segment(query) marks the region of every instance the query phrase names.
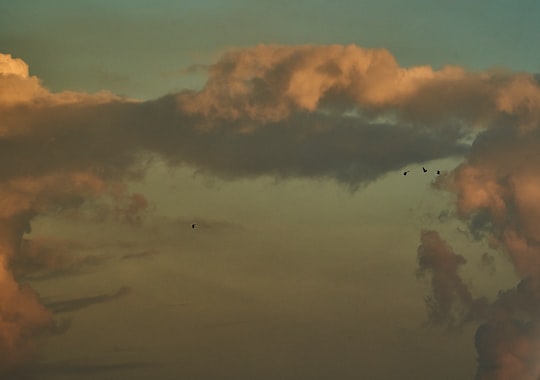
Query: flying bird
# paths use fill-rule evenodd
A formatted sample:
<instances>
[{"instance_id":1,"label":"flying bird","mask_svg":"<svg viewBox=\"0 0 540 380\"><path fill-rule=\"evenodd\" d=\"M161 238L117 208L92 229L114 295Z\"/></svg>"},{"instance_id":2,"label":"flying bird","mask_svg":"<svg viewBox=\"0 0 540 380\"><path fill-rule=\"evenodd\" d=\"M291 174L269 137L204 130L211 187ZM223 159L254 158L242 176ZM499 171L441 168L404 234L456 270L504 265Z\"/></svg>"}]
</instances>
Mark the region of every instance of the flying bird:
<instances>
[{"instance_id":1,"label":"flying bird","mask_svg":"<svg viewBox=\"0 0 540 380\"><path fill-rule=\"evenodd\" d=\"M437 170L436 173L438 175L440 175L440 170Z\"/></svg>"},{"instance_id":2,"label":"flying bird","mask_svg":"<svg viewBox=\"0 0 540 380\"><path fill-rule=\"evenodd\" d=\"M409 174L410 170L403 172L403 175L406 176L408 172Z\"/></svg>"},{"instance_id":3,"label":"flying bird","mask_svg":"<svg viewBox=\"0 0 540 380\"><path fill-rule=\"evenodd\" d=\"M191 225L192 229L195 229L196 224L193 224Z\"/></svg>"},{"instance_id":4,"label":"flying bird","mask_svg":"<svg viewBox=\"0 0 540 380\"><path fill-rule=\"evenodd\" d=\"M426 170L423 166L422 169L424 173L427 172L427 168Z\"/></svg>"}]
</instances>

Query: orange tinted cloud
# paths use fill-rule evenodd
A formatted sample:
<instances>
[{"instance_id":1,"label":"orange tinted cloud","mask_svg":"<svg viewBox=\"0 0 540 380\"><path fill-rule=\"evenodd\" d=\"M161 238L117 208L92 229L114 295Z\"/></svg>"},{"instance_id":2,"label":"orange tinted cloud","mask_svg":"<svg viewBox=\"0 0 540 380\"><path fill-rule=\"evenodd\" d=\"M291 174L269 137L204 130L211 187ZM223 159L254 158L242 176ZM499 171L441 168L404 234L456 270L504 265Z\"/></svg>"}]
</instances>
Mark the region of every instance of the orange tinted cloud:
<instances>
[{"instance_id":1,"label":"orange tinted cloud","mask_svg":"<svg viewBox=\"0 0 540 380\"><path fill-rule=\"evenodd\" d=\"M0 54L0 105L12 104L31 100L36 97L45 95L47 91L41 87L37 77L30 77L28 66L23 60L15 58L8 54Z\"/></svg>"},{"instance_id":2,"label":"orange tinted cloud","mask_svg":"<svg viewBox=\"0 0 540 380\"><path fill-rule=\"evenodd\" d=\"M340 45L320 46L312 45L294 46L261 45L254 48L233 50L224 55L216 64L210 66L208 82L202 91L197 93L184 93L179 95L182 109L194 113L201 113L207 116L234 119L246 117L262 121L275 121L284 119L295 111L313 111L320 107L341 101L340 108L357 106L378 107L399 105L407 98L413 95L420 85L441 75L449 75L456 78L463 77L463 72L456 68L447 68L437 74L428 66L400 68L394 57L386 49L364 49L355 45L344 46Z\"/></svg>"},{"instance_id":3,"label":"orange tinted cloud","mask_svg":"<svg viewBox=\"0 0 540 380\"><path fill-rule=\"evenodd\" d=\"M482 127L512 119L516 125L526 130L534 127L540 116L540 90L534 76L524 73L513 73L497 70L473 73L456 66L448 66L436 71L429 66L400 67L393 56L385 49L364 49L355 45L318 46L314 45L294 46L261 45L253 48L232 50L208 69L208 81L201 91L184 92L178 95L180 107L183 111L208 117L229 120L249 119L261 122L284 120L295 112L312 112L318 109L331 109L344 110L358 109L369 114L391 114L409 122L423 122L460 121L467 124Z\"/></svg>"},{"instance_id":4,"label":"orange tinted cloud","mask_svg":"<svg viewBox=\"0 0 540 380\"><path fill-rule=\"evenodd\" d=\"M54 104L86 102L91 103L98 103L121 99L108 92L103 92L91 95L69 91L53 94L43 87L41 85L39 78L29 75L29 67L24 61L18 58L13 58L10 54L0 54L0 108L8 106L14 106L27 103L31 103L35 106L44 105L49 106ZM2 131L0 128L0 137Z\"/></svg>"},{"instance_id":5,"label":"orange tinted cloud","mask_svg":"<svg viewBox=\"0 0 540 380\"><path fill-rule=\"evenodd\" d=\"M538 222L540 218L540 154L540 136L537 117L537 97L538 85L518 78L510 84L509 91L503 95L505 101L500 105L514 116L508 119L508 124L494 127L479 134L464 162L447 175L439 178L435 186L455 194L457 215L468 225L471 232L478 238L485 238L487 242L505 253L520 279L514 288L502 289L486 310L484 315L473 314L478 320L487 322L477 332L477 347L479 358L477 379L536 379L540 374L540 370L537 364L540 351L537 341L540 310L540 230ZM515 119L521 120L514 124Z\"/></svg>"},{"instance_id":6,"label":"orange tinted cloud","mask_svg":"<svg viewBox=\"0 0 540 380\"><path fill-rule=\"evenodd\" d=\"M40 302L37 294L27 285L21 285L16 282L10 270L10 259L16 252L20 237L28 228L28 217L21 216L10 220L0 220L0 374L5 373L32 359L35 353L35 337L44 332L49 328L53 327L52 315Z\"/></svg>"},{"instance_id":7,"label":"orange tinted cloud","mask_svg":"<svg viewBox=\"0 0 540 380\"><path fill-rule=\"evenodd\" d=\"M472 229L487 229L491 240L503 246L514 263L518 275L525 277L532 274L540 276L540 230L537 222L540 217L540 208L537 201L540 194L540 158L538 154L540 147L540 137L537 131L522 134L517 128L501 127L483 133L479 135L466 161L460 165L448 176L439 180L436 186L454 192L457 197L456 207L459 214L464 220L470 220ZM474 225L473 220L480 221Z\"/></svg>"}]
</instances>

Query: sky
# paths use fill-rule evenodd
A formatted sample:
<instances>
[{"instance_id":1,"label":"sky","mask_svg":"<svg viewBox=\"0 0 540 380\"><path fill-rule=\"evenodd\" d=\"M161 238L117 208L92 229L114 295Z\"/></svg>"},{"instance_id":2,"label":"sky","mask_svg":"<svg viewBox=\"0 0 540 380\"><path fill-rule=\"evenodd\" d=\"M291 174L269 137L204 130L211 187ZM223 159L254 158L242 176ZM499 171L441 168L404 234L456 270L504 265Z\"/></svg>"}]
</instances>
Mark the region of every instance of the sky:
<instances>
[{"instance_id":1,"label":"sky","mask_svg":"<svg viewBox=\"0 0 540 380\"><path fill-rule=\"evenodd\" d=\"M407 379L539 380L540 376L540 55L538 48L540 5L537 1L297 1L130 1L40 1L0 1L0 378L9 380L116 379Z\"/></svg>"}]
</instances>

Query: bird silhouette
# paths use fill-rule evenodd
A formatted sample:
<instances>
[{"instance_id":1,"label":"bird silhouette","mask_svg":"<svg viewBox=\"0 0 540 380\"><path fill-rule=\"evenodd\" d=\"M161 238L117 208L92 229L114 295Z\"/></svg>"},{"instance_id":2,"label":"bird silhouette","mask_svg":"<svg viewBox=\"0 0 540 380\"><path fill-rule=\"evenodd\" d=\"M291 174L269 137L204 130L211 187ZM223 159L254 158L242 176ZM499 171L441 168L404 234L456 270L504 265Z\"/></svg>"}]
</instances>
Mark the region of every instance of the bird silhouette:
<instances>
[{"instance_id":1,"label":"bird silhouette","mask_svg":"<svg viewBox=\"0 0 540 380\"><path fill-rule=\"evenodd\" d=\"M410 170L403 172L403 175L406 176L408 172L409 174Z\"/></svg>"},{"instance_id":2,"label":"bird silhouette","mask_svg":"<svg viewBox=\"0 0 540 380\"><path fill-rule=\"evenodd\" d=\"M191 225L192 229L195 229L196 224L193 224Z\"/></svg>"},{"instance_id":3,"label":"bird silhouette","mask_svg":"<svg viewBox=\"0 0 540 380\"><path fill-rule=\"evenodd\" d=\"M427 168L426 170L423 166L422 169L425 174L427 172Z\"/></svg>"},{"instance_id":4,"label":"bird silhouette","mask_svg":"<svg viewBox=\"0 0 540 380\"><path fill-rule=\"evenodd\" d=\"M436 173L438 175L440 175L440 170L437 170Z\"/></svg>"}]
</instances>

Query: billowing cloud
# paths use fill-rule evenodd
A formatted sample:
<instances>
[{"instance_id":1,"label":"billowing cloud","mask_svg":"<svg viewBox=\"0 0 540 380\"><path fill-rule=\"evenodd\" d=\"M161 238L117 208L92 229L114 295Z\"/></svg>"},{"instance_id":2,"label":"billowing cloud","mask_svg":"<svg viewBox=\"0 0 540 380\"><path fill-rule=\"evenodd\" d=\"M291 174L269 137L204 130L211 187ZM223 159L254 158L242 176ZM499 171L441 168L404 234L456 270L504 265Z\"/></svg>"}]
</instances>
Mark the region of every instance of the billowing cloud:
<instances>
[{"instance_id":1,"label":"billowing cloud","mask_svg":"<svg viewBox=\"0 0 540 380\"><path fill-rule=\"evenodd\" d=\"M469 221L470 228L477 233L481 230L489 237L491 244L501 246L507 250L519 276L524 276L540 274L540 231L537 221L540 216L540 208L537 201L540 191L540 157L537 152L540 147L540 135L537 130L524 135L512 127L502 127L487 131L478 136L466 161L458 167L452 174L438 182L436 186L455 192L457 199L457 210L461 218Z\"/></svg>"},{"instance_id":2,"label":"billowing cloud","mask_svg":"<svg viewBox=\"0 0 540 380\"><path fill-rule=\"evenodd\" d=\"M487 211L487 223L496 226L493 240L509 248L520 275L532 274L538 266L534 236L540 233L533 222L538 210L534 202L538 181L532 176L540 103L540 89L533 75L498 71L470 73L459 67L445 67L438 71L426 66L403 68L385 49L365 49L355 46L307 46L266 46L230 51L208 68L208 81L200 91L186 91L145 102L122 98L109 93L88 94L72 92L50 93L20 59L0 54L0 245L4 286L0 306L7 314L0 317L0 336L6 336L0 370L19 363L34 337L51 325L51 315L28 288L17 285L11 270L21 252L23 234L30 231L30 222L35 215L79 208L84 202L108 198L116 219L136 224L150 205L143 195L129 193L125 183L128 179L140 179L152 158L157 156L171 165L190 165L200 171L225 178L240 178L264 176L316 178L330 178L355 189L404 166L439 158L467 154L469 146L460 142L477 128L487 128L474 145L469 160L438 184L459 194L459 214L466 218ZM459 258L438 249L439 241L430 238L424 243L442 255L444 265L438 267L438 258L427 268L454 288L450 293L468 304L468 296L455 275L441 275L445 271L455 272L460 264ZM503 171L487 163L491 153L497 163L503 156L496 142L507 152L525 157L516 147L524 140L533 156L525 167L512 166L513 159L502 164L509 175L501 177ZM438 299L444 310L449 308L443 291Z\"/></svg>"},{"instance_id":3,"label":"billowing cloud","mask_svg":"<svg viewBox=\"0 0 540 380\"><path fill-rule=\"evenodd\" d=\"M500 70L472 73L456 66L447 66L435 71L430 66L400 67L393 56L385 49L364 49L354 45L306 46L282 46L262 45L254 48L233 50L226 54L215 64L208 67L209 79L202 91L179 93L181 108L189 113L202 114L207 117L228 120L240 120L277 121L286 119L295 112L311 112L321 109L336 111L356 109L370 115L389 114L408 122L438 124L442 122L455 122L478 126L487 126L513 119L521 128L536 127L540 113L540 90L534 76L526 73L511 73Z\"/></svg>"},{"instance_id":4,"label":"billowing cloud","mask_svg":"<svg viewBox=\"0 0 540 380\"><path fill-rule=\"evenodd\" d=\"M15 58L8 54L0 54L0 104L10 104L28 101L40 96L43 96L48 92L41 87L38 78L29 76L29 69L27 64L23 60Z\"/></svg>"},{"instance_id":5,"label":"billowing cloud","mask_svg":"<svg viewBox=\"0 0 540 380\"><path fill-rule=\"evenodd\" d=\"M474 296L471 290L459 274L459 267L467 262L462 255L454 253L451 247L434 231L423 231L421 235L421 244L418 249L419 274L430 274L432 294L425 299L430 323L438 325L445 325L450 328L460 327L469 322L482 323L476 332L475 343L478 354L477 380L536 379L540 376L540 347L539 338L540 294L538 290L538 278L528 277L522 280L513 288L499 291L497 297L490 302L487 297Z\"/></svg>"},{"instance_id":6,"label":"billowing cloud","mask_svg":"<svg viewBox=\"0 0 540 380\"><path fill-rule=\"evenodd\" d=\"M86 102L95 103L107 102L119 98L107 92L91 95L69 91L56 94L51 93L41 85L39 78L30 75L28 66L21 58L14 58L9 54L0 54L0 106L15 106L26 103L30 103L36 106L49 106L55 104L77 103L82 101Z\"/></svg>"},{"instance_id":7,"label":"billowing cloud","mask_svg":"<svg viewBox=\"0 0 540 380\"><path fill-rule=\"evenodd\" d=\"M519 279L518 285L510 289L501 289L483 316L474 313L475 319L487 323L478 331L477 346L479 357L478 379L536 379L540 374L536 365L538 361L538 324L540 320L540 231L538 222L540 218L539 196L540 191L540 137L538 120L533 121L535 128L524 130L510 120L507 125L500 125L482 132L478 135L464 161L453 171L437 179L434 187L448 191L455 195L457 216L466 223L472 236L486 241L489 246L504 253L512 264ZM530 122L537 111L537 84L531 88L518 81L514 86L523 85L522 90L510 91L504 95L511 99L504 106L517 115L529 112ZM521 102L519 107L514 102Z\"/></svg>"}]
</instances>

